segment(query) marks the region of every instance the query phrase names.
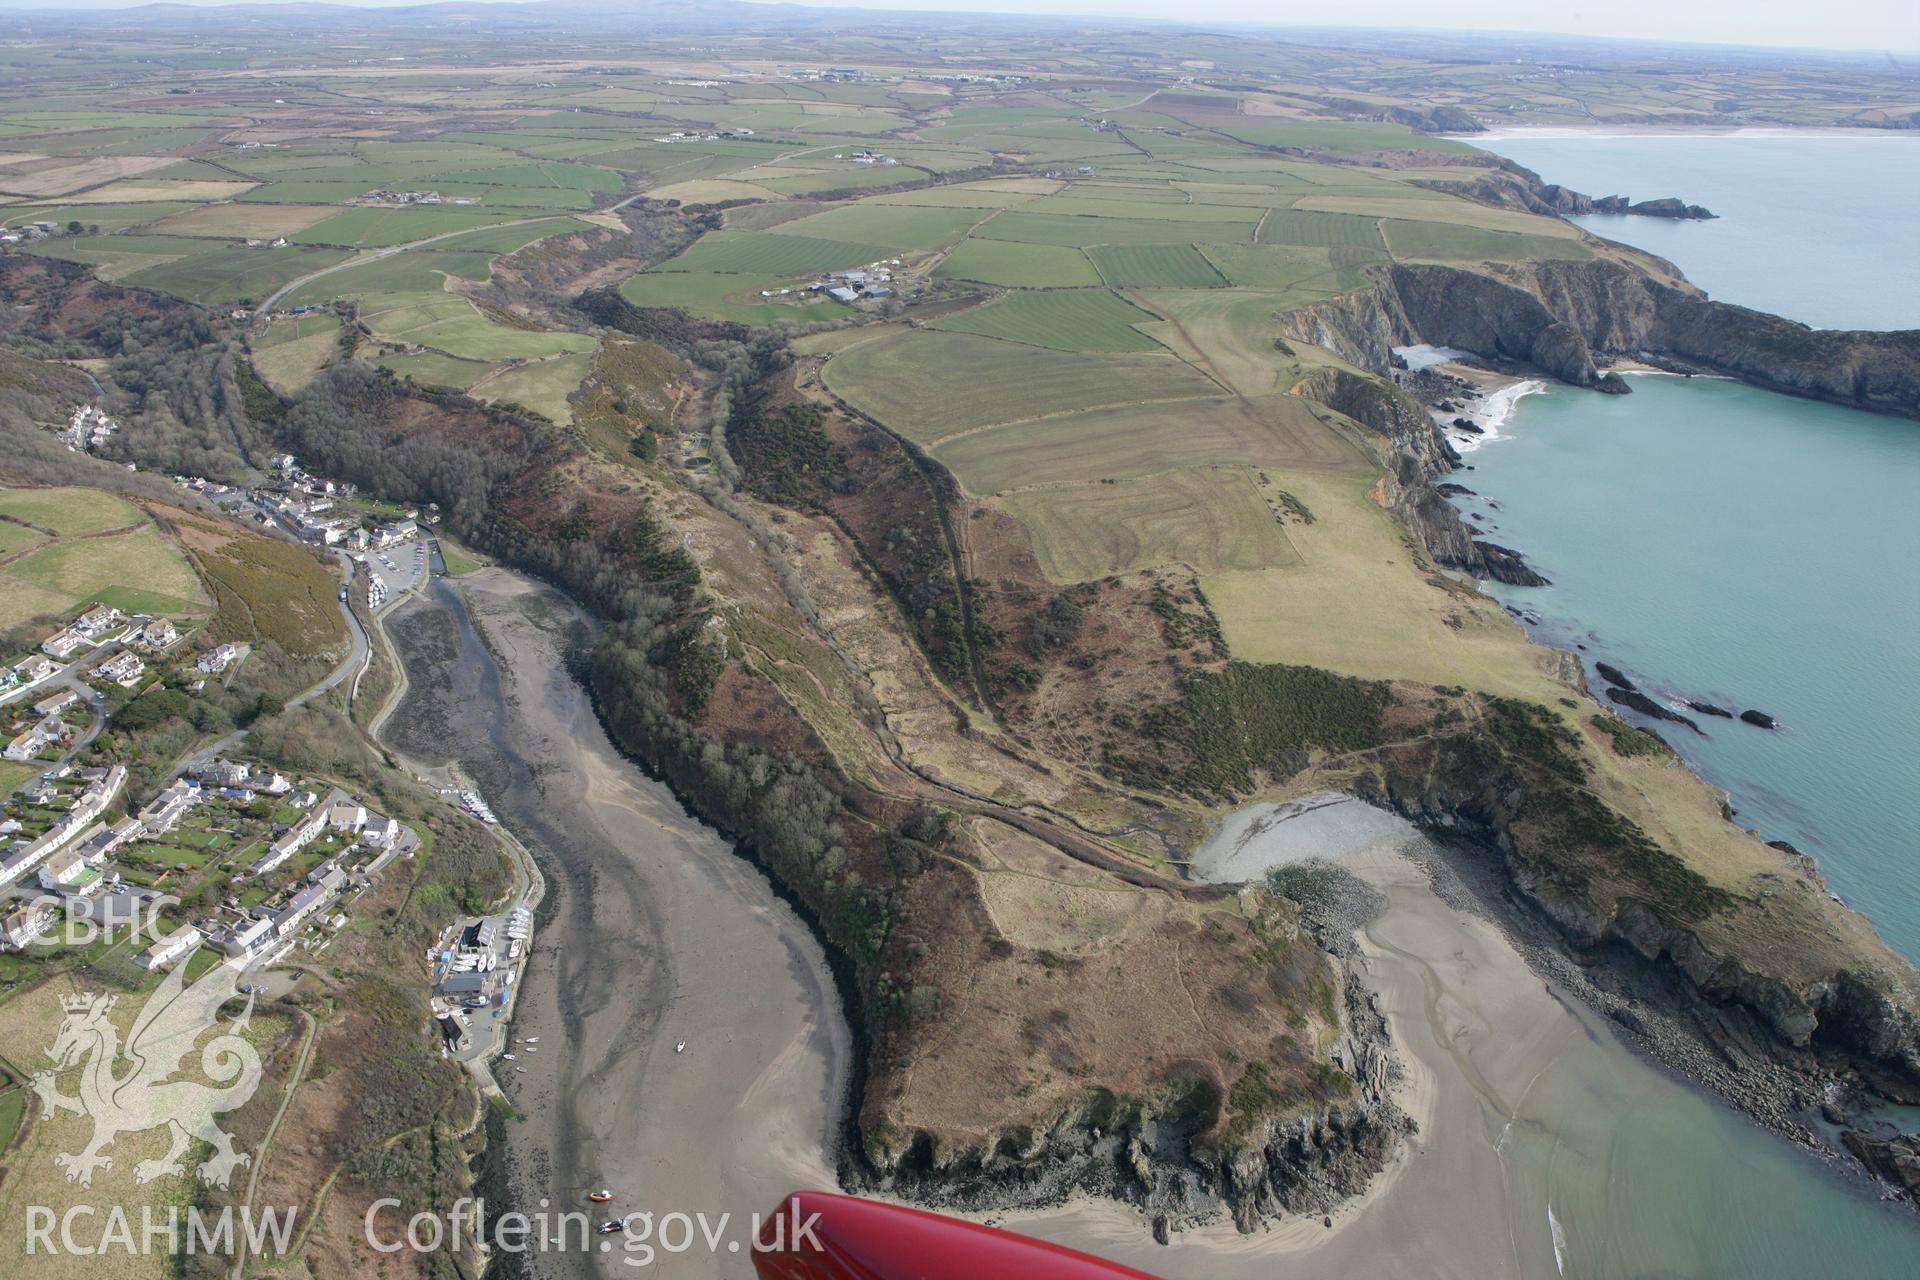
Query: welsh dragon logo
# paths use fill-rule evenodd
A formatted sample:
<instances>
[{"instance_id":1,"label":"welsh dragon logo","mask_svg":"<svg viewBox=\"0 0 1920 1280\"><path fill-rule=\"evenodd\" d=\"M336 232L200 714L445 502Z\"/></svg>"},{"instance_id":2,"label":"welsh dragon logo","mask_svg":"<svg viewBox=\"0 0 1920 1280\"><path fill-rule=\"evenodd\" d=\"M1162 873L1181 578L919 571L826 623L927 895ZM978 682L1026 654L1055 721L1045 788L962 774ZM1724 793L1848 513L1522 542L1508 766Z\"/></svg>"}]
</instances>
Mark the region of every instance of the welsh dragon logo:
<instances>
[{"instance_id":1,"label":"welsh dragon logo","mask_svg":"<svg viewBox=\"0 0 1920 1280\"><path fill-rule=\"evenodd\" d=\"M257 1090L262 1074L259 1053L241 1036L254 1008L251 994L243 1011L200 1048L200 1070L223 1088L173 1077L205 1031L216 1027L221 1006L235 995L235 970L222 963L187 987L184 962L174 967L140 1012L123 1051L110 1015L118 998L98 993L61 997L65 1016L48 1055L55 1066L36 1073L30 1081L49 1118L62 1111L93 1118L93 1138L81 1152L55 1155L68 1180L90 1187L95 1170L112 1168L112 1157L102 1153L119 1135L144 1132L164 1125L171 1130L171 1145L163 1157L141 1161L134 1171L139 1183L186 1172L182 1160L194 1138L210 1144L214 1151L198 1168L198 1178L214 1187L227 1188L234 1170L252 1158L234 1150L232 1137L216 1124L215 1115L241 1107ZM60 1094L56 1076L79 1066L81 1073L77 1098Z\"/></svg>"}]
</instances>

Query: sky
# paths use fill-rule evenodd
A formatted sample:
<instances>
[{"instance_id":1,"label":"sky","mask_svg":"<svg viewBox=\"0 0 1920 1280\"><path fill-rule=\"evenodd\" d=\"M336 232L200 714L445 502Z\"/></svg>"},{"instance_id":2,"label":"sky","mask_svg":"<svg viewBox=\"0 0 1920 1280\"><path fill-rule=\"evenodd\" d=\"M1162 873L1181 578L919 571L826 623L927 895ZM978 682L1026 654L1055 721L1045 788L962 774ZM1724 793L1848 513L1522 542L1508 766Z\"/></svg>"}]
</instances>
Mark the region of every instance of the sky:
<instances>
[{"instance_id":1,"label":"sky","mask_svg":"<svg viewBox=\"0 0 1920 1280\"><path fill-rule=\"evenodd\" d=\"M1432 0L1342 0L1336 5L1289 5L1267 0L783 0L828 7L1083 15L1172 20L1195 23L1234 22L1277 28L1324 25L1535 32L1726 44L1812 48L1920 51L1920 4L1913 0L1827 0L1815 5L1793 0L1574 0L1572 5L1531 0L1457 0L1443 7ZM122 8L146 0L0 0L0 8ZM433 0L329 0L333 3L380 5L429 2ZM169 0L174 3L231 3L235 0Z\"/></svg>"},{"instance_id":2,"label":"sky","mask_svg":"<svg viewBox=\"0 0 1920 1280\"><path fill-rule=\"evenodd\" d=\"M789 0L798 3L851 7L1100 15L1168 19L1241 22L1273 27L1324 25L1541 32L1603 37L1813 48L1920 50L1920 4L1913 0L1825 0L1817 5L1795 0L1576 0L1571 5L1530 0L1342 0L1336 5L1275 4L1272 0Z\"/></svg>"}]
</instances>

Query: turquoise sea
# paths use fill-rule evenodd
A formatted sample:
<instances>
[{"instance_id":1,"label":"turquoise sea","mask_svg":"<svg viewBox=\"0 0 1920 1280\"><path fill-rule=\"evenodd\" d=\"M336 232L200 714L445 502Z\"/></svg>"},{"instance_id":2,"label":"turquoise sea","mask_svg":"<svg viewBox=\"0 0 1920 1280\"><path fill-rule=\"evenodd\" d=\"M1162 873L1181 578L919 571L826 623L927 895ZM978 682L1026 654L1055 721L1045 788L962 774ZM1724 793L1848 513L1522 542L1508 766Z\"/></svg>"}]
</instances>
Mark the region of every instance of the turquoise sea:
<instances>
[{"instance_id":1,"label":"turquoise sea","mask_svg":"<svg viewBox=\"0 0 1920 1280\"><path fill-rule=\"evenodd\" d=\"M1472 453L1463 508L1486 516L1493 540L1522 550L1555 585L1544 589L1500 588L1500 597L1543 618L1535 634L1624 668L1656 697L1681 695L1771 713L1785 726L1777 733L1695 715L1706 736L1665 724L1661 732L1707 777L1730 792L1743 822L1814 854L1835 892L1870 916L1891 944L1920 959L1920 504L1920 422L1857 412L1709 379L1635 377L1635 395L1614 398L1561 387L1522 399L1498 439ZM1723 221L1679 227L1644 218L1610 219L1606 230L1660 251L1696 279L1695 249L1719 274L1715 296L1812 320L1920 324L1920 248L1901 254L1888 245L1920 242L1920 139L1730 137L1496 140L1489 147L1580 190L1682 195L1723 213ZM1836 262L1811 279L1761 245L1783 234ZM1778 190L1783 169L1824 175L1822 192L1783 204ZM1749 249L1732 253L1690 233L1727 227ZM1914 188L1907 200L1880 204L1891 183ZM1848 213L1871 205L1878 217L1868 226ZM1649 177L1629 182L1637 158Z\"/></svg>"},{"instance_id":2,"label":"turquoise sea","mask_svg":"<svg viewBox=\"0 0 1920 1280\"><path fill-rule=\"evenodd\" d=\"M1700 699L1731 709L1763 709L1784 726L1776 732L1685 711L1705 733L1663 723L1659 731L1708 778L1729 791L1743 823L1814 854L1834 891L1869 915L1892 945L1920 958L1920 520L1920 424L1775 395L1726 381L1633 377L1634 395L1612 398L1561 386L1520 400L1502 436L1467 456L1475 469L1456 477L1481 497L1457 499L1463 510L1482 514L1493 541L1519 549L1554 585L1546 589L1496 588L1503 602L1539 614L1536 637L1622 668L1655 700Z\"/></svg>"},{"instance_id":3,"label":"turquoise sea","mask_svg":"<svg viewBox=\"0 0 1920 1280\"><path fill-rule=\"evenodd\" d=\"M1583 653L1589 664L1603 659L1623 668L1655 698L1691 697L1777 716L1780 732L1696 715L1705 736L1668 723L1659 728L1697 770L1729 792L1743 822L1814 854L1834 891L1870 917L1893 946L1920 958L1920 502L1920 424L1791 398L1719 380L1643 376L1625 398L1556 387L1521 399L1499 435L1470 454L1463 509L1481 514L1493 540L1522 550L1554 584L1541 589L1495 588L1504 601L1537 616L1536 637ZM1538 1129L1517 1155L1557 1214L1561 1276L1850 1277L1920 1275L1920 1227L1910 1209L1881 1206L1698 1093L1653 1085L1595 1055L1595 1083L1572 1072L1541 1083ZM1825 326L1920 326L1920 138L1722 137L1498 139L1487 145L1556 181L1586 192L1685 197L1725 215L1717 222L1681 225L1640 218L1585 220L1592 230L1660 252L1718 297Z\"/></svg>"},{"instance_id":4,"label":"turquoise sea","mask_svg":"<svg viewBox=\"0 0 1920 1280\"><path fill-rule=\"evenodd\" d=\"M1624 194L1637 200L1675 196L1721 215L1704 223L1602 214L1573 220L1596 234L1648 250L1678 264L1691 281L1719 300L1770 311L1817 327L1884 329L1920 327L1920 135L1884 131L1630 135L1530 131L1474 143L1523 164L1547 179L1593 195Z\"/></svg>"}]
</instances>

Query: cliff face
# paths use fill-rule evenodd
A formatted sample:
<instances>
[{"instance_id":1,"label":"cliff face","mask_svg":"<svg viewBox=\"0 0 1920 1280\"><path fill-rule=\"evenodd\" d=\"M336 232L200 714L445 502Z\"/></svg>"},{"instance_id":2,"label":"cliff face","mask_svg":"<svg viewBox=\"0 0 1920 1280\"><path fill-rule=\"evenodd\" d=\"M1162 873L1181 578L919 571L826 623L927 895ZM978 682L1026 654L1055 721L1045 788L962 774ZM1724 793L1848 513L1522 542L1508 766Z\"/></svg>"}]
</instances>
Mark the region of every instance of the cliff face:
<instances>
[{"instance_id":1,"label":"cliff face","mask_svg":"<svg viewBox=\"0 0 1920 1280\"><path fill-rule=\"evenodd\" d=\"M1784 852L1781 881L1794 892L1750 897L1716 888L1571 780L1582 771L1554 758L1552 744L1515 721L1504 730L1405 743L1377 753L1351 789L1431 829L1457 832L1498 855L1509 884L1580 953L1629 948L1698 1003L1692 1023L1729 1063L1762 1049L1770 1070L1784 1068L1800 1107L1841 1079L1895 1101L1920 1102L1920 984L1913 969L1828 899L1816 871ZM1298 390L1370 428L1381 440L1385 472L1378 495L1441 563L1503 578L1502 549L1477 542L1430 482L1457 462L1428 412L1388 382L1393 347L1426 341L1531 364L1576 385L1626 391L1623 379L1597 373L1594 351L1665 357L1780 390L1878 411L1920 417L1920 334L1819 331L1667 285L1626 263L1603 261L1478 270L1401 264L1382 271L1371 288L1286 316L1283 331L1382 375L1380 381L1338 370L1316 371ZM1849 1141L1872 1168L1900 1183L1910 1152L1862 1146L1871 1136L1849 1130ZM1846 935L1848 943L1820 949L1806 940ZM1778 1101L1761 1105L1790 1127Z\"/></svg>"},{"instance_id":2,"label":"cliff face","mask_svg":"<svg viewBox=\"0 0 1920 1280\"><path fill-rule=\"evenodd\" d=\"M1434 265L1398 264L1384 270L1372 288L1293 313L1282 323L1292 337L1326 346L1347 360L1384 373L1393 346L1426 341L1526 363L1574 385L1622 391L1621 379L1596 371L1593 352L1662 357L1780 391L1884 413L1920 418L1920 330L1889 332L1818 330L1762 312L1708 300L1697 293L1663 284L1627 263L1599 260L1467 269Z\"/></svg>"},{"instance_id":3,"label":"cliff face","mask_svg":"<svg viewBox=\"0 0 1920 1280\"><path fill-rule=\"evenodd\" d=\"M1547 580L1528 568L1518 555L1476 538L1458 510L1431 486L1430 480L1453 470L1460 460L1433 418L1419 403L1395 387L1336 368L1316 369L1299 387L1300 393L1357 421L1381 437L1380 457L1385 470L1375 497L1417 535L1438 563L1486 578L1523 586L1546 585Z\"/></svg>"},{"instance_id":4,"label":"cliff face","mask_svg":"<svg viewBox=\"0 0 1920 1280\"><path fill-rule=\"evenodd\" d=\"M1564 186L1544 182L1539 175L1510 160L1487 156L1481 164L1461 163L1459 176L1417 179L1414 184L1491 205L1508 207L1551 216L1576 216L1600 213L1686 220L1709 220L1717 216L1703 206L1689 204L1674 196L1636 202L1621 194L1594 197Z\"/></svg>"},{"instance_id":5,"label":"cliff face","mask_svg":"<svg viewBox=\"0 0 1920 1280\"><path fill-rule=\"evenodd\" d=\"M1432 830L1455 831L1498 853L1511 884L1576 947L1588 951L1618 943L1679 977L1704 1005L1744 1009L1777 1044L1780 1061L1805 1071L1854 1073L1882 1096L1904 1101L1920 1100L1920 1028L1912 968L1886 952L1880 964L1863 955L1829 962L1752 944L1748 904L1669 878L1660 893L1647 892L1662 879L1625 860L1614 866L1592 852L1569 858L1567 813L1577 810L1582 799L1511 752L1488 753L1484 743L1463 739L1452 742L1411 743L1383 753L1355 791ZM1823 894L1812 890L1806 903L1774 902L1770 909L1803 912L1812 928L1826 908ZM1736 1034L1710 1015L1699 1024L1709 1035ZM1631 846L1633 832L1613 844Z\"/></svg>"}]
</instances>

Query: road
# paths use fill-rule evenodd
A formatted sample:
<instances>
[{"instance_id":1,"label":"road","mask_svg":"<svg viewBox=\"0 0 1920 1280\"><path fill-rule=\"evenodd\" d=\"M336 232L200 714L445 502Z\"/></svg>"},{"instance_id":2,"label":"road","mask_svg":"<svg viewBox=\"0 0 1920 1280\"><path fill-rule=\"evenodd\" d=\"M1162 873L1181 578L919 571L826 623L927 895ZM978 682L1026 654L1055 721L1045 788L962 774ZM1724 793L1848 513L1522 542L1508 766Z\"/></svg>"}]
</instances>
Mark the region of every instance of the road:
<instances>
[{"instance_id":1,"label":"road","mask_svg":"<svg viewBox=\"0 0 1920 1280\"><path fill-rule=\"evenodd\" d=\"M259 304L248 326L256 332L266 324L270 313L283 297L314 281L334 273L363 266L403 252L428 246L446 240L478 232L531 224L562 215L543 214L536 217L517 219L466 228L416 240L370 250L347 260L298 277L277 289Z\"/></svg>"},{"instance_id":2,"label":"road","mask_svg":"<svg viewBox=\"0 0 1920 1280\"><path fill-rule=\"evenodd\" d=\"M369 639L364 628L346 600L339 600L338 605L352 641L350 652L342 662L320 681L288 702L289 707L298 707L332 690L363 666L370 651ZM346 586L350 590L354 575L353 561L344 553L336 553L347 575Z\"/></svg>"},{"instance_id":3,"label":"road","mask_svg":"<svg viewBox=\"0 0 1920 1280\"><path fill-rule=\"evenodd\" d=\"M362 266L401 253L477 232L526 225L570 215L547 213L536 216L471 227L371 250L344 261L301 276L280 287L259 304L249 322L249 329L256 332L266 325L270 313L280 301L294 291L316 280L335 273ZM646 197L644 192L636 192L600 210L586 212L615 213Z\"/></svg>"}]
</instances>

